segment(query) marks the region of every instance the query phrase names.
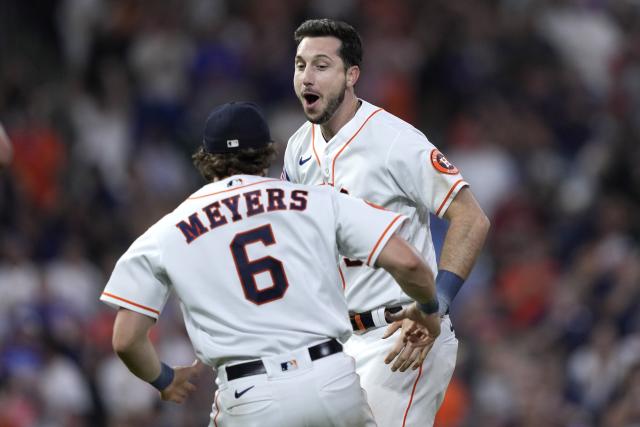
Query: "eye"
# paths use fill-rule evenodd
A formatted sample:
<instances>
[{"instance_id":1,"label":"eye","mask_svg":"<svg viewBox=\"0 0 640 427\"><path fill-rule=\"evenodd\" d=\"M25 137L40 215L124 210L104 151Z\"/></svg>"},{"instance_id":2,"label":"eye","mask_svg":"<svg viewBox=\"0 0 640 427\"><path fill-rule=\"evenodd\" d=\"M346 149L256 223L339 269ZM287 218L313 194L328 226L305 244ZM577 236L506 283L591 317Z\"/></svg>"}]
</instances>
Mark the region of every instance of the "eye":
<instances>
[{"instance_id":1,"label":"eye","mask_svg":"<svg viewBox=\"0 0 640 427\"><path fill-rule=\"evenodd\" d=\"M298 70L304 70L305 66L305 64L300 62L295 64L295 69Z\"/></svg>"},{"instance_id":2,"label":"eye","mask_svg":"<svg viewBox=\"0 0 640 427\"><path fill-rule=\"evenodd\" d=\"M328 65L324 64L319 64L315 67L319 70L324 70L328 68Z\"/></svg>"}]
</instances>

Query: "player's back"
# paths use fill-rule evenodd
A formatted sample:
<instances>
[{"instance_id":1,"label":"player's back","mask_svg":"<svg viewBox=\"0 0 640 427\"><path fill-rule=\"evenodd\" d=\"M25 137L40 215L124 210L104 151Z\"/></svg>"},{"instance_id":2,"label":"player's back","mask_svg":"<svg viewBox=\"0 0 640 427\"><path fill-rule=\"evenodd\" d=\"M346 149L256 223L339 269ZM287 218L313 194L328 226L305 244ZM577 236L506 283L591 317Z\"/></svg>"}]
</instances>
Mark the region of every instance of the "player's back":
<instances>
[{"instance_id":1,"label":"player's back","mask_svg":"<svg viewBox=\"0 0 640 427\"><path fill-rule=\"evenodd\" d=\"M187 330L200 359L212 365L273 355L333 338L345 341L351 332L343 290L344 283L336 264L339 252L373 265L388 239L402 222L403 215L375 208L362 201L322 187L308 187L273 179L242 175L231 177L204 187L151 227L135 241L118 262L100 299L157 318L173 288L181 302Z\"/></svg>"},{"instance_id":2,"label":"player's back","mask_svg":"<svg viewBox=\"0 0 640 427\"><path fill-rule=\"evenodd\" d=\"M314 344L329 337L347 338L349 329L339 273L335 265L337 253L331 198L329 192L309 189L267 178L247 176L236 176L203 187L163 220L159 234L166 274L182 302L188 331L195 346L205 357L223 362L279 353L288 349Z\"/></svg>"}]
</instances>

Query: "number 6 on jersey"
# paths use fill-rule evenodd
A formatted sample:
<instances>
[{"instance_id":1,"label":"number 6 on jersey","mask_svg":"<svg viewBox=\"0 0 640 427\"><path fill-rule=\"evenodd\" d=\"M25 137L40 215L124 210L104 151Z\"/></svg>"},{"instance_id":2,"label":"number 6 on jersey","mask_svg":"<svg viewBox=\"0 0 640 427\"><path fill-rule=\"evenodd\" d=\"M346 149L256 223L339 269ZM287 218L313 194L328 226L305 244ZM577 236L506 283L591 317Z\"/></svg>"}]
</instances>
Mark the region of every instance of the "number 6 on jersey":
<instances>
[{"instance_id":1,"label":"number 6 on jersey","mask_svg":"<svg viewBox=\"0 0 640 427\"><path fill-rule=\"evenodd\" d=\"M270 302L279 299L283 297L288 287L288 283L282 262L274 257L268 256L252 261L249 260L246 249L246 246L253 243L260 242L265 246L269 246L276 243L270 223L263 226L244 232L236 234L230 245L230 249L232 253L238 274L246 299L258 305ZM268 271L271 277L273 284L272 286L264 289L258 289L255 276L259 274Z\"/></svg>"}]
</instances>

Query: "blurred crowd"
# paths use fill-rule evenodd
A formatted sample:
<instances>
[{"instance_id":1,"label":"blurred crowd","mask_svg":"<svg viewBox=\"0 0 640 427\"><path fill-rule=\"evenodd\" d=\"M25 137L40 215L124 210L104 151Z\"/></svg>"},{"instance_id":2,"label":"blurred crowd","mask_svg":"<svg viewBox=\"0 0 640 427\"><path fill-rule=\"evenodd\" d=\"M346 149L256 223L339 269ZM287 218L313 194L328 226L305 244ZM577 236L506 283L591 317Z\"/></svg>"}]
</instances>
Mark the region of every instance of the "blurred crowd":
<instances>
[{"instance_id":1,"label":"blurred crowd","mask_svg":"<svg viewBox=\"0 0 640 427\"><path fill-rule=\"evenodd\" d=\"M97 299L118 257L138 235L203 183L189 161L199 142L205 117L213 106L232 100L253 100L265 108L281 155L288 137L304 120L292 90L294 30L306 17L334 17L354 24L364 39L365 57L357 94L418 126L460 169L493 223L490 238L474 271L456 301L452 315L461 344L456 372L437 420L439 427L640 427L640 23L640 2L633 0L167 0L149 2L140 0L0 0L0 118L15 146L12 167L0 171L0 427L203 426L207 424L214 391L212 371L202 376L198 394L183 406L161 403L153 388L132 376L113 354L110 341L114 312ZM175 300L166 308L153 337L165 362L190 365L194 357ZM435 241L440 242L447 224L434 220ZM269 173L279 176L281 159Z\"/></svg>"}]
</instances>

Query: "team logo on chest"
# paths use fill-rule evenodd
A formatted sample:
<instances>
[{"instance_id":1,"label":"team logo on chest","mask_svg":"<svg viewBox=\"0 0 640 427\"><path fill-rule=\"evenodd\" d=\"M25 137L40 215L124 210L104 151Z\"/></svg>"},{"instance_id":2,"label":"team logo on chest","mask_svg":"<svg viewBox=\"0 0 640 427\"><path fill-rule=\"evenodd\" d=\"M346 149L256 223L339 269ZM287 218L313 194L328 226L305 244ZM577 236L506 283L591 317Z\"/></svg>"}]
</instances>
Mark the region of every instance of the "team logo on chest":
<instances>
[{"instance_id":1,"label":"team logo on chest","mask_svg":"<svg viewBox=\"0 0 640 427\"><path fill-rule=\"evenodd\" d=\"M450 163L442 153L436 149L433 149L431 153L431 163L435 169L442 173L454 175L459 173L459 170L451 163Z\"/></svg>"}]
</instances>

